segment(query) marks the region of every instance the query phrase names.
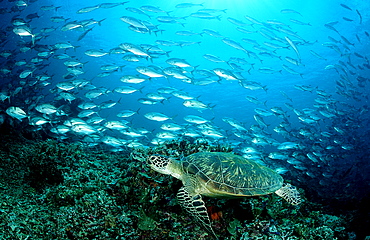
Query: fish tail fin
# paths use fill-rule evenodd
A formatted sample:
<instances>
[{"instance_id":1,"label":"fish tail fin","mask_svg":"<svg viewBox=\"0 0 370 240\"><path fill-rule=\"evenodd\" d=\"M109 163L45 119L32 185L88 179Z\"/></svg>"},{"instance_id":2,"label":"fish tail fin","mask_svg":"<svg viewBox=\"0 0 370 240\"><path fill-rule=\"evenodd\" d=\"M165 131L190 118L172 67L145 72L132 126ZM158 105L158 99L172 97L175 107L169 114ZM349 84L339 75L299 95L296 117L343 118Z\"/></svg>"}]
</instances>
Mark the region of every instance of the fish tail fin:
<instances>
[{"instance_id":1,"label":"fish tail fin","mask_svg":"<svg viewBox=\"0 0 370 240\"><path fill-rule=\"evenodd\" d=\"M99 21L98 20L98 25L101 26L101 22L102 22L107 19L105 18L103 19Z\"/></svg>"},{"instance_id":2,"label":"fish tail fin","mask_svg":"<svg viewBox=\"0 0 370 240\"><path fill-rule=\"evenodd\" d=\"M250 56L250 54L248 50L244 50L244 52L246 52L248 56L249 58Z\"/></svg>"},{"instance_id":3,"label":"fish tail fin","mask_svg":"<svg viewBox=\"0 0 370 240\"><path fill-rule=\"evenodd\" d=\"M33 47L35 44L35 34L31 35L32 39L31 38L32 44Z\"/></svg>"},{"instance_id":4,"label":"fish tail fin","mask_svg":"<svg viewBox=\"0 0 370 240\"><path fill-rule=\"evenodd\" d=\"M252 71L250 70L255 68L251 67L247 72L249 72L247 73L251 75L250 71Z\"/></svg>"},{"instance_id":5,"label":"fish tail fin","mask_svg":"<svg viewBox=\"0 0 370 240\"><path fill-rule=\"evenodd\" d=\"M213 105L209 104L206 106L211 110L215 109L213 108L216 107L216 104Z\"/></svg>"}]
</instances>

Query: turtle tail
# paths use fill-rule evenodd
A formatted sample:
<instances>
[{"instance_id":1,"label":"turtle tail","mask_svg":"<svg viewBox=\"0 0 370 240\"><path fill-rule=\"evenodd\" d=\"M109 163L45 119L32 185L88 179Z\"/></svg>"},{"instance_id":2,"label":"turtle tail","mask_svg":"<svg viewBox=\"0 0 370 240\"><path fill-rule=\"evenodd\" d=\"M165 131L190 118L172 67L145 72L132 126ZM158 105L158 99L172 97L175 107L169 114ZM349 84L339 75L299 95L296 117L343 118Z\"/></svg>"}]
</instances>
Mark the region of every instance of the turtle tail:
<instances>
[{"instance_id":1,"label":"turtle tail","mask_svg":"<svg viewBox=\"0 0 370 240\"><path fill-rule=\"evenodd\" d=\"M280 189L275 192L276 194L284 199L288 202L293 205L297 205L300 204L302 200L301 199L300 194L296 188L290 184L286 183L288 184L283 185Z\"/></svg>"}]
</instances>

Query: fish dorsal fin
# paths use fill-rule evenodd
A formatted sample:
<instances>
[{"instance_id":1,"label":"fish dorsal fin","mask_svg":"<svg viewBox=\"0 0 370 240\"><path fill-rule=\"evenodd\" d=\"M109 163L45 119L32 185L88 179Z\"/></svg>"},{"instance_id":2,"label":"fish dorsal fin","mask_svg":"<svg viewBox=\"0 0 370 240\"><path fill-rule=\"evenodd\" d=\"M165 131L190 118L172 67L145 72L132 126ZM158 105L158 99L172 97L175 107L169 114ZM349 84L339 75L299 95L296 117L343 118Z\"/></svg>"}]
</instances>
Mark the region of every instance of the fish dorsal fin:
<instances>
[{"instance_id":1,"label":"fish dorsal fin","mask_svg":"<svg viewBox=\"0 0 370 240\"><path fill-rule=\"evenodd\" d=\"M212 228L205 204L200 194L190 194L190 193L186 187L181 187L178 192L177 194L177 198L180 204L198 223L198 224L202 225L205 230L214 238L217 239L217 237Z\"/></svg>"}]
</instances>

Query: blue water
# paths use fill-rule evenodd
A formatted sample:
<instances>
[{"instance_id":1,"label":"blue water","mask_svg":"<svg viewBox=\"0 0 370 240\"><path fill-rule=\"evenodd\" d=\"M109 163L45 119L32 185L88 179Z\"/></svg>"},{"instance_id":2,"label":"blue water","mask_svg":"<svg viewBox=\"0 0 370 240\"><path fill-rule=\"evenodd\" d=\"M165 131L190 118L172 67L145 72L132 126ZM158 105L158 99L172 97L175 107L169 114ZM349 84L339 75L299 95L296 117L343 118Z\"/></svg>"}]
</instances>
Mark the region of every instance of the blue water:
<instances>
[{"instance_id":1,"label":"blue water","mask_svg":"<svg viewBox=\"0 0 370 240\"><path fill-rule=\"evenodd\" d=\"M188 139L232 146L235 152L276 170L283 169L281 174L304 192L304 196L310 201L324 202L338 212L343 208L354 210L353 203L365 204L369 197L369 140L370 44L370 1L320 1L214 0L191 1L198 6L177 8L181 1L132 1L110 8L98 8L88 13L76 13L81 9L101 4L102 1L29 1L26 6L15 7L23 2L1 1L0 82L0 124L8 124L18 129L27 129L60 141L90 143L85 141L85 136L95 136L98 140L94 146L109 151L132 149L131 143L139 144L144 148L155 147L154 141L158 132L166 132L159 127L164 123L177 123L184 128L176 133L176 142L184 139L184 132L188 130L196 131L200 136ZM95 115L105 119L102 123L90 125L97 130L94 134L80 134L71 130L65 134L54 134L50 130L73 118L82 110L76 107L80 102L92 102L98 105L109 100L119 103L110 109L95 108ZM100 57L86 56L85 51L93 49L107 52L123 43L130 43L135 45L148 44L158 47L169 54L133 62L124 61L122 57L132 53L110 54ZM170 87L180 90L210 107L201 111L183 106L184 100L168 94L161 94L168 99L154 105L144 105L137 100L164 87ZM165 62L170 58L185 59L192 67L183 68L183 73L191 79L190 83L170 76L153 78L140 74L135 68L153 65L162 70L172 66ZM70 102L61 99L56 84L75 79L85 79L91 87L104 87L111 92L90 100L83 96L89 89L77 87L70 91L77 99ZM131 138L115 130L106 128L104 124L109 121L123 119L116 116L118 112L130 109L139 113L126 119L128 130L147 129L145 137ZM194 70L207 70L212 73L217 67L229 71L237 80L228 80L215 74L209 78L216 82L206 85L195 85L199 75L193 75ZM67 79L63 78L68 72L63 60L54 58L60 54L67 54L72 59L84 63L83 74ZM183 118L188 115L196 115L210 121L208 127L222 134L221 138L211 137L202 133L199 125L187 123ZM149 32L139 33L130 29L128 24L119 19L123 16L129 16L149 26L149 22L156 27ZM13 32L14 26L11 21L15 18L24 19L34 35L35 45L29 36L19 36ZM37 111L34 107L47 102L61 110L72 109L66 116L46 115ZM102 23L73 30L61 31L62 26L69 22L79 23L84 20L96 20ZM127 11L128 7L139 9L146 5L154 6L170 14L144 11L145 15ZM96 77L104 71L99 68L107 64L125 66L106 77ZM142 84L121 83L120 78L125 75L134 75L147 79ZM163 122L149 120L144 115L150 112L158 112L173 118ZM213 9L214 19L203 19L190 16L202 9ZM19 121L6 110L10 107L18 107L25 111L26 117ZM158 44L157 40L194 42L188 46L165 46ZM118 86L129 86L142 90L131 94L124 94L112 92ZM107 136L115 137L122 141L122 146L114 147L101 141ZM263 108L272 116L260 116L266 125L256 121L256 108ZM259 84L265 89L249 90L240 85L249 81ZM52 122L33 126L29 123L33 117L42 117ZM31 61L42 51L49 51L49 57L41 57L43 61L37 65ZM178 17L175 23L165 23L157 21L160 16ZM76 49L55 49L55 43L71 43ZM231 67L231 58L242 58L247 64L237 63L238 70ZM205 53L216 56L225 62L215 63L204 58ZM230 117L246 130L239 130L224 121ZM225 44L223 40L232 40L241 45L244 51ZM31 75L22 80L18 75L26 69L35 69ZM280 143L291 142L298 145L289 149L279 149ZM191 36L179 36L176 31L191 31L198 34ZM67 21L56 23L49 18L62 15ZM244 147L254 147L258 154L245 154ZM216 31L223 37L209 36L204 29ZM242 40L244 37L253 40L260 44L256 47ZM269 153L281 153L285 159L273 159ZM230 22L230 18L242 21L245 26L237 26ZM49 80L42 82L36 79L42 75L51 76ZM283 48L276 49L269 47L266 43L278 44ZM41 10L45 6L57 6L58 10ZM369 212L365 206L362 222L366 221ZM42 33L43 28L56 28L51 33ZM25 60L28 64L20 66L15 65L19 60ZM27 15L38 13L38 18L28 19ZM261 24L253 23L244 16L250 16ZM295 59L299 64L288 62L285 57ZM25 52L20 51L23 45L32 49ZM259 103L250 102L246 97L258 99ZM81 34L90 29L85 37L78 41ZM248 33L237 31L239 27L252 32ZM263 140L266 144L255 144L257 139ZM282 109L283 115L275 113L275 109ZM296 74L288 72L285 66L293 70ZM317 53L320 57L314 56L311 51ZM291 9L287 14L283 9ZM272 73L262 73L263 69Z\"/></svg>"},{"instance_id":2,"label":"blue water","mask_svg":"<svg viewBox=\"0 0 370 240\"><path fill-rule=\"evenodd\" d=\"M4 100L0 110L5 111L10 106L21 107L29 116L39 115L30 103L24 103L23 92L13 96L12 91L22 84L18 76L26 67L9 66L12 62L24 59L28 62L38 54L35 49L22 54L19 50L21 42L31 44L31 36L20 37L12 32L11 18L17 15L23 18L32 13L38 13L40 17L30 21L29 25L36 37L36 45L52 46L59 42L67 42L79 47L75 49L57 49L42 63L51 65L37 66L33 75L27 78L25 84L40 74L51 76L50 85L41 88L37 95L46 95L39 103L56 103L57 93L51 91L59 82L68 81L62 77L68 72L63 60L54 59L52 55L65 53L84 64L84 74L74 77L87 79L94 87L104 87L112 91L119 86L132 86L143 90L127 95L112 92L92 100L96 105L108 100L120 101L114 108L101 110L97 113L107 121L122 120L115 115L123 109L140 110L138 114L130 118L128 126L135 129L144 128L151 132L138 141L145 147L155 147L150 142L160 130L161 122L145 119L144 114L150 112L158 112L174 118L166 122L186 124L183 118L187 115L197 115L212 121L211 125L224 135L223 139L215 139L205 136L199 136L215 143L232 144L239 153L243 147L252 146L260 150L262 162L274 168L283 167L288 169L288 176L304 189L311 189L323 197L330 198L344 193L350 195L352 185L356 189L354 194L367 195L369 186L365 184L369 180L368 167L369 113L368 101L370 70L369 65L369 1L353 1L345 3L352 11L340 5L345 1L249 1L237 0L227 1L215 0L198 1L204 5L185 8L175 8L182 1L131 1L123 5L107 9L100 8L87 13L77 14L78 9L99 4L101 1L64 1L37 1L30 4L19 12L3 12L2 28L5 32L1 49L14 51L11 57L1 59L3 67L10 68L11 74L2 74L0 89L8 91L11 101ZM137 72L136 67L154 65L163 69L171 66L165 62L169 58L184 59L194 67L211 71L216 68L227 69L238 75L239 80L227 80L216 76L211 78L220 81L203 86L186 83L172 77L150 78ZM123 60L123 54L112 54L97 58L84 55L85 51L91 49L107 51L118 47L121 43L150 44L170 52L168 57L164 55L151 60L143 59L136 63ZM215 107L201 111L183 106L184 101L169 94L163 94L169 99L155 105L143 105L136 100L163 87L172 87L186 92L197 100ZM275 107L281 107L285 113L285 119L277 115L262 117L267 125L259 134L275 141L265 146L253 145L252 140L256 133L250 130L251 125L258 125L254 118L256 108L263 108L269 111ZM92 19L99 21L105 19L100 25L96 25L81 41L76 41L83 31L60 31L65 22L55 23L49 20L54 16L63 16L68 22ZM269 153L277 151L278 144L287 141L298 142L302 148L283 152L286 156L298 158L304 169L298 169L286 162L268 158ZM145 5L155 6L165 11L171 11L169 15L173 17L187 17L176 20L181 23L160 23L156 18L167 14L143 11L151 17L126 11L127 7L139 8ZM119 19L123 16L130 16L142 21L149 21L163 31L156 33L140 33L130 30L128 24ZM243 69L233 70L227 62L215 63L205 59L203 54L210 54L228 62L231 57L245 59L249 64L237 64ZM247 15L267 25L256 24L242 27L255 32L247 34L236 30L238 26L226 20L231 17L250 25ZM235 137L233 127L223 121L225 117L233 118L248 130L245 138ZM286 102L299 111L311 109L311 115L320 118L312 123L302 122L294 111L288 108ZM225 10L211 13L220 19L199 19L189 15L203 8ZM103 72L100 67L107 64L125 65L121 71L114 72L108 77L100 78L95 75ZM278 57L273 58L260 55L261 51L254 49L252 45L242 41L243 37L252 39ZM201 34L205 28L215 31L225 37L219 38L208 35L180 36L175 32L186 30ZM149 79L140 84L127 84L120 82L119 77L130 74ZM226 38L238 42L248 51L255 53L263 62L250 56L245 52L232 47L222 42ZM154 42L158 40L200 42L189 46L160 46ZM253 81L267 87L267 91L245 89L239 83L243 81ZM286 56L297 59L296 53L285 37L295 42L300 55L300 66L285 61ZM278 31L277 25L265 23L269 20L275 20L287 25L282 27L296 34L300 38ZM99 128L100 136L113 136L133 140L115 131ZM315 106L319 94L317 90L324 91L331 103ZM274 34L278 40L269 40L260 33L262 27ZM272 130L281 123L288 124L287 131L284 135ZM73 91L76 97L84 101L90 101L83 96L88 90L80 89ZM67 140L82 141L83 136L69 132ZM274 50L263 43L272 42L287 47ZM328 118L318 112L323 109L328 109L336 116ZM39 8L50 5L61 6L58 10L44 11ZM62 124L66 117L50 116L55 124ZM313 162L306 156L313 152L320 159L318 163ZM247 96L256 97L262 104L256 104L246 100ZM260 73L259 68L267 68L277 71L270 74ZM309 129L311 135L307 137L297 133L302 129ZM51 27L57 29L47 34L40 33L41 29ZM283 64L302 75L295 75L282 68ZM296 88L303 85L312 87L310 91L303 91ZM341 52L323 45L328 42L335 45ZM337 32L323 26L331 22L338 22L332 25ZM14 4L2 2L3 8L9 10ZM298 13L281 13L282 9L292 9ZM46 124L39 127L48 133L50 126ZM340 78L347 84L344 88L338 85ZM190 78L193 68L184 68ZM310 25L292 23L291 18ZM312 56L311 50L327 60ZM331 195L324 196L326 187L330 189ZM365 79L363 84L358 83L359 76ZM331 137L323 137L322 132L328 132ZM27 118L22 121L23 126L27 126ZM341 36L345 37L351 44L346 43ZM4 113L9 122L13 119ZM344 132L338 132L334 127L340 128ZM62 105L74 104L64 101ZM192 124L189 129L198 129ZM329 36L338 41L333 43ZM67 118L77 117L70 114ZM49 135L55 139L59 136ZM323 174L333 176L327 178Z\"/></svg>"}]
</instances>

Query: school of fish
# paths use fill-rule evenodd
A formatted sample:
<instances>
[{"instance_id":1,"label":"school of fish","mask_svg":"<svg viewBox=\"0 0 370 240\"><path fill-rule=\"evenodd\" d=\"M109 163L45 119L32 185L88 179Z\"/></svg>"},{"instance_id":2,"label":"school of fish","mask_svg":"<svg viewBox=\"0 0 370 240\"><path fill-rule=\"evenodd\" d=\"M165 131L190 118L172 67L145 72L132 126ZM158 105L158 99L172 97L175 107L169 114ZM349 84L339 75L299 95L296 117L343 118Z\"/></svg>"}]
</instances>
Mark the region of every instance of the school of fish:
<instances>
[{"instance_id":1,"label":"school of fish","mask_svg":"<svg viewBox=\"0 0 370 240\"><path fill-rule=\"evenodd\" d=\"M85 1L85 6L72 11L70 6L42 5L41 1L10 1L0 9L2 18L0 52L0 125L5 122L37 131L60 141L78 141L89 147L101 147L111 151L121 151L130 148L155 146L166 141L188 139L230 145L243 156L273 168L281 174L293 174L299 182L328 187L334 181L343 188L352 188L337 181L361 172L358 168L364 165L363 159L369 138L369 114L370 70L369 53L363 50L369 47L370 37L365 25L370 22L359 10L341 3L333 6L348 13L341 18L317 25L310 18L293 9L282 9L277 15L282 19L259 19L246 10L243 16L228 15L229 9L213 8L202 2L170 4L162 8L130 1L92 5ZM229 115L216 114L226 101L222 92L214 95L214 100L203 100L201 92L212 94L213 88L225 87L225 96L230 86L237 90L240 101L227 103ZM130 32L130 37L110 40L98 35L99 29L110 28L109 21L121 27L112 31L112 36L122 31ZM277 96L271 93L275 79L292 79L292 84L284 86ZM316 73L316 78L330 83L330 90L313 85L308 80ZM316 29L322 29L325 41L305 37ZM301 107L300 95L314 98L311 107ZM206 27L211 24L221 23L228 28L223 31ZM357 34L347 34L343 27L357 28ZM195 22L204 27L200 32L188 22ZM258 80L268 76L271 82ZM98 72L92 77L88 69ZM253 111L243 112L248 105ZM95 12L104 18L95 19ZM311 59L305 59L306 53L310 53ZM279 104L273 98L282 98ZM335 77L324 78L326 73ZM331 187L334 192L338 185ZM185 50L188 55L180 55ZM116 18L113 12L121 15ZM111 44L109 49L102 48Z\"/></svg>"}]
</instances>

